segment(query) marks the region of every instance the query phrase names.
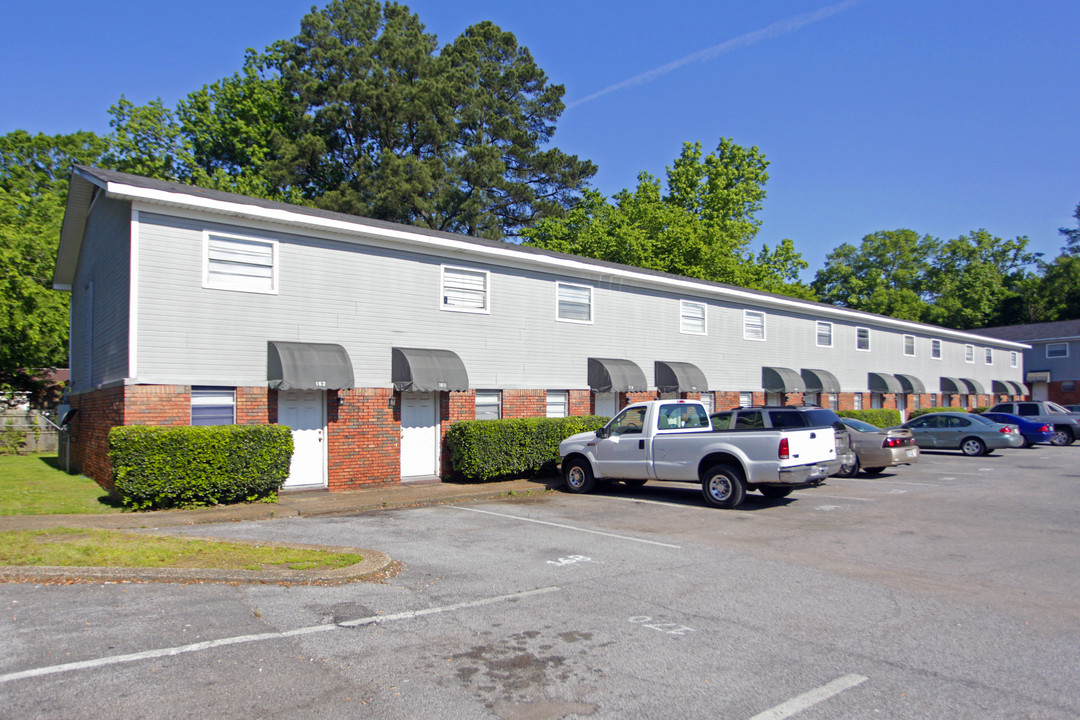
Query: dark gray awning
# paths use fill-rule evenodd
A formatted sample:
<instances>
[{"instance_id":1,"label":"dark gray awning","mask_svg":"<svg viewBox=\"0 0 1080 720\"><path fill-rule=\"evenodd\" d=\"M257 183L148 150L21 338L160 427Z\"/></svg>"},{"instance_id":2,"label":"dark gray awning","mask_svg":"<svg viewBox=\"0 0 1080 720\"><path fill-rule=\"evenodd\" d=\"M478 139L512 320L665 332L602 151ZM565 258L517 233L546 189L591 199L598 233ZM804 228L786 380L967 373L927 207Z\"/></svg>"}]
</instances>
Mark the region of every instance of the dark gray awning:
<instances>
[{"instance_id":1,"label":"dark gray awning","mask_svg":"<svg viewBox=\"0 0 1080 720\"><path fill-rule=\"evenodd\" d=\"M818 369L804 369L801 370L801 376L805 384L806 392L829 393L837 393L841 392L840 384L835 376L831 373L827 371Z\"/></svg>"},{"instance_id":2,"label":"dark gray awning","mask_svg":"<svg viewBox=\"0 0 1080 720\"><path fill-rule=\"evenodd\" d=\"M916 377L911 375L901 374L897 373L895 376L902 388L903 394L922 394L926 392L925 387L921 380Z\"/></svg>"},{"instance_id":3,"label":"dark gray awning","mask_svg":"<svg viewBox=\"0 0 1080 720\"><path fill-rule=\"evenodd\" d=\"M868 372L868 389L874 393L884 393L903 394L903 388L899 380L893 375L885 373Z\"/></svg>"},{"instance_id":4,"label":"dark gray awning","mask_svg":"<svg viewBox=\"0 0 1080 720\"><path fill-rule=\"evenodd\" d=\"M964 382L956 378L941 376L940 379L940 391L949 394L964 394L968 393L968 388Z\"/></svg>"},{"instance_id":5,"label":"dark gray awning","mask_svg":"<svg viewBox=\"0 0 1080 720\"><path fill-rule=\"evenodd\" d=\"M1026 375L1026 382L1030 383L1043 382L1050 382L1051 378L1051 371L1029 371Z\"/></svg>"},{"instance_id":6,"label":"dark gray awning","mask_svg":"<svg viewBox=\"0 0 1080 720\"><path fill-rule=\"evenodd\" d=\"M654 366L655 382L658 392L704 392L708 390L708 383L702 371L694 364L683 362L675 362L655 361Z\"/></svg>"},{"instance_id":7,"label":"dark gray awning","mask_svg":"<svg viewBox=\"0 0 1080 720\"><path fill-rule=\"evenodd\" d=\"M992 381L991 390L994 395L1011 395L1015 394L1015 387L1010 383L1006 381L994 380Z\"/></svg>"},{"instance_id":8,"label":"dark gray awning","mask_svg":"<svg viewBox=\"0 0 1080 720\"><path fill-rule=\"evenodd\" d=\"M643 372L633 361L622 359L598 358L588 358L588 380L590 388L595 392L603 393L610 392L642 392L648 390L647 382Z\"/></svg>"},{"instance_id":9,"label":"dark gray awning","mask_svg":"<svg viewBox=\"0 0 1080 720\"><path fill-rule=\"evenodd\" d=\"M459 356L450 350L392 347L392 383L397 391L464 391L470 389L466 370Z\"/></svg>"},{"instance_id":10,"label":"dark gray awning","mask_svg":"<svg viewBox=\"0 0 1080 720\"><path fill-rule=\"evenodd\" d=\"M1020 382L1010 381L1006 381L1006 384L1011 385L1014 389L1014 394L1021 395L1029 395L1029 390L1026 385Z\"/></svg>"},{"instance_id":11,"label":"dark gray awning","mask_svg":"<svg viewBox=\"0 0 1080 720\"><path fill-rule=\"evenodd\" d=\"M806 391L806 386L801 375L792 369L780 367L762 367L762 387L766 392L779 393L801 393Z\"/></svg>"},{"instance_id":12,"label":"dark gray awning","mask_svg":"<svg viewBox=\"0 0 1080 720\"><path fill-rule=\"evenodd\" d=\"M973 379L967 378L961 378L961 381L968 386L968 392L971 394L985 394L985 391L981 383Z\"/></svg>"},{"instance_id":13,"label":"dark gray awning","mask_svg":"<svg viewBox=\"0 0 1080 720\"><path fill-rule=\"evenodd\" d=\"M267 374L269 387L280 390L334 390L354 387L353 367L350 357L341 345L333 344L268 341Z\"/></svg>"}]
</instances>

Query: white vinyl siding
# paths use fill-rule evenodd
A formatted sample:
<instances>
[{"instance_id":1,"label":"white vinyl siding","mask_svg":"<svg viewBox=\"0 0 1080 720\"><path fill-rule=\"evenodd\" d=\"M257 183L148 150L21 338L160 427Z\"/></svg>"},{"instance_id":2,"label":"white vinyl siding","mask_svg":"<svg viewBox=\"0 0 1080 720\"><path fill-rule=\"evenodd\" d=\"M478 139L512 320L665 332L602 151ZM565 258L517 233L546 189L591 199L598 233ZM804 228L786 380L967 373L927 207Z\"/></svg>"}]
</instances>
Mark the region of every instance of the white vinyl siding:
<instances>
[{"instance_id":1,"label":"white vinyl siding","mask_svg":"<svg viewBox=\"0 0 1080 720\"><path fill-rule=\"evenodd\" d=\"M477 390L476 394L475 419L480 420L500 419L501 415L501 391L493 391Z\"/></svg>"},{"instance_id":2,"label":"white vinyl siding","mask_svg":"<svg viewBox=\"0 0 1080 720\"><path fill-rule=\"evenodd\" d=\"M965 362L974 364L975 360L975 349L973 345L965 345Z\"/></svg>"},{"instance_id":3,"label":"white vinyl siding","mask_svg":"<svg viewBox=\"0 0 1080 720\"><path fill-rule=\"evenodd\" d=\"M904 356L915 356L916 352L915 337L911 335L903 335L904 351Z\"/></svg>"},{"instance_id":4,"label":"white vinyl siding","mask_svg":"<svg viewBox=\"0 0 1080 720\"><path fill-rule=\"evenodd\" d=\"M759 341L764 341L766 338L766 324L765 313L757 311L744 310L744 339Z\"/></svg>"},{"instance_id":5,"label":"white vinyl siding","mask_svg":"<svg viewBox=\"0 0 1080 720\"><path fill-rule=\"evenodd\" d=\"M934 338L931 342L931 358L939 360L942 358L942 341Z\"/></svg>"},{"instance_id":6,"label":"white vinyl siding","mask_svg":"<svg viewBox=\"0 0 1080 720\"><path fill-rule=\"evenodd\" d=\"M816 326L816 347L833 347L833 324L829 322L817 321Z\"/></svg>"},{"instance_id":7,"label":"white vinyl siding","mask_svg":"<svg viewBox=\"0 0 1080 720\"><path fill-rule=\"evenodd\" d=\"M557 320L565 322L573 322L591 324L593 320L592 305L592 287L561 283L556 283L557 291Z\"/></svg>"},{"instance_id":8,"label":"white vinyl siding","mask_svg":"<svg viewBox=\"0 0 1080 720\"><path fill-rule=\"evenodd\" d=\"M489 313L489 272L447 266L442 266L442 280L441 309L456 312Z\"/></svg>"},{"instance_id":9,"label":"white vinyl siding","mask_svg":"<svg viewBox=\"0 0 1080 720\"><path fill-rule=\"evenodd\" d=\"M203 285L207 288L271 294L276 294L278 290L278 242L208 233L204 234L204 270Z\"/></svg>"},{"instance_id":10,"label":"white vinyl siding","mask_svg":"<svg viewBox=\"0 0 1080 720\"><path fill-rule=\"evenodd\" d=\"M235 423L235 392L234 388L210 387L191 387L191 412L190 425L195 426L230 425Z\"/></svg>"},{"instance_id":11,"label":"white vinyl siding","mask_svg":"<svg viewBox=\"0 0 1080 720\"><path fill-rule=\"evenodd\" d=\"M870 351L871 348L870 343L870 332L869 328L857 327L856 330L856 350L861 351Z\"/></svg>"},{"instance_id":12,"label":"white vinyl siding","mask_svg":"<svg viewBox=\"0 0 1080 720\"><path fill-rule=\"evenodd\" d=\"M569 413L569 391L547 391L546 402L546 417L553 418L568 417Z\"/></svg>"},{"instance_id":13,"label":"white vinyl siding","mask_svg":"<svg viewBox=\"0 0 1080 720\"><path fill-rule=\"evenodd\" d=\"M1065 358L1069 357L1069 348L1067 343L1048 343L1046 346L1046 358Z\"/></svg>"},{"instance_id":14,"label":"white vinyl siding","mask_svg":"<svg viewBox=\"0 0 1080 720\"><path fill-rule=\"evenodd\" d=\"M680 302L680 332L686 334L704 335L707 334L706 314L706 304L684 300Z\"/></svg>"}]
</instances>

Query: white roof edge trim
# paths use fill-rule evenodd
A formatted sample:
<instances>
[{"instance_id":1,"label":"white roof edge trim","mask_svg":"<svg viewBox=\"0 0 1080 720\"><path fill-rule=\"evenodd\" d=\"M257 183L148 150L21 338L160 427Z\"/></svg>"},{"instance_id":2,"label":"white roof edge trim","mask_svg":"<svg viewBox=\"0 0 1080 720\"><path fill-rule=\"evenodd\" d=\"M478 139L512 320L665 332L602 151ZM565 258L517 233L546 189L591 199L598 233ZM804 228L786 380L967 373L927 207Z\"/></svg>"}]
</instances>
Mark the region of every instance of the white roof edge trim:
<instances>
[{"instance_id":1,"label":"white roof edge trim","mask_svg":"<svg viewBox=\"0 0 1080 720\"><path fill-rule=\"evenodd\" d=\"M255 206L112 182L108 182L105 187L108 194L117 198L186 206L203 210L339 231L351 234L361 233L472 254L497 257L510 255L516 261L525 260L534 264L567 269L594 275L618 276L638 282L672 288L689 289L698 294L745 300L756 304L777 306L811 314L847 318L900 328L914 329L923 333L995 344L999 347L1025 349L1030 347L1017 342L1003 340L881 316L872 315L844 308L813 305L794 299L758 295L750 291L700 284L696 280L654 276L628 269L600 267L584 261L540 255L526 255L447 238L432 237L413 232L372 226L358 221L347 221L306 215L288 210Z\"/></svg>"}]
</instances>

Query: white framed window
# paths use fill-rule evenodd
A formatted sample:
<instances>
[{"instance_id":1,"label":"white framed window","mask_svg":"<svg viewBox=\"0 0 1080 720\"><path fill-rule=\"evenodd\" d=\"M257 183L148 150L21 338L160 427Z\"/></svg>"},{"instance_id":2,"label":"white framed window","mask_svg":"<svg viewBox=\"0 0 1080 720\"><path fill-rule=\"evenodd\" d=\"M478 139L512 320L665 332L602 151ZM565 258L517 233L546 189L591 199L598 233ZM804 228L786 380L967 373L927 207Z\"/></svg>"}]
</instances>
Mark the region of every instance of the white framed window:
<instances>
[{"instance_id":1,"label":"white framed window","mask_svg":"<svg viewBox=\"0 0 1080 720\"><path fill-rule=\"evenodd\" d=\"M190 425L195 426L230 425L235 423L235 389L230 387L204 387L192 386L191 391L191 412Z\"/></svg>"},{"instance_id":2,"label":"white framed window","mask_svg":"<svg viewBox=\"0 0 1080 720\"><path fill-rule=\"evenodd\" d=\"M486 314L490 313L490 293L489 289L490 275L488 271L443 265L442 270L440 309L450 311Z\"/></svg>"},{"instance_id":3,"label":"white framed window","mask_svg":"<svg viewBox=\"0 0 1080 720\"><path fill-rule=\"evenodd\" d=\"M1010 368L1018 368L1018 354L1015 350L1010 353Z\"/></svg>"},{"instance_id":4,"label":"white framed window","mask_svg":"<svg viewBox=\"0 0 1080 720\"><path fill-rule=\"evenodd\" d=\"M683 300L680 303L680 332L686 334L707 335L707 322L706 307L705 303Z\"/></svg>"},{"instance_id":5,"label":"white framed window","mask_svg":"<svg viewBox=\"0 0 1080 720\"><path fill-rule=\"evenodd\" d=\"M816 347L833 347L833 325L831 322L817 321L816 326Z\"/></svg>"},{"instance_id":6,"label":"white framed window","mask_svg":"<svg viewBox=\"0 0 1080 720\"><path fill-rule=\"evenodd\" d=\"M930 355L932 359L936 359L940 360L942 357L942 344L941 340L937 339L931 339L931 351Z\"/></svg>"},{"instance_id":7,"label":"white framed window","mask_svg":"<svg viewBox=\"0 0 1080 720\"><path fill-rule=\"evenodd\" d=\"M1046 346L1046 358L1065 358L1069 357L1069 348L1068 343L1061 342L1063 343L1048 343Z\"/></svg>"},{"instance_id":8,"label":"white framed window","mask_svg":"<svg viewBox=\"0 0 1080 720\"><path fill-rule=\"evenodd\" d=\"M827 403L828 407L835 412L839 410L839 397L838 393L826 393Z\"/></svg>"},{"instance_id":9,"label":"white framed window","mask_svg":"<svg viewBox=\"0 0 1080 720\"><path fill-rule=\"evenodd\" d=\"M705 407L707 413L711 415L714 411L715 403L714 401L715 397L713 392L702 392L700 400Z\"/></svg>"},{"instance_id":10,"label":"white framed window","mask_svg":"<svg viewBox=\"0 0 1080 720\"><path fill-rule=\"evenodd\" d=\"M882 409L884 406L884 395L881 393L871 393L871 409Z\"/></svg>"},{"instance_id":11,"label":"white framed window","mask_svg":"<svg viewBox=\"0 0 1080 720\"><path fill-rule=\"evenodd\" d=\"M557 312L556 317L558 321L593 324L592 295L592 287L559 282L556 284L557 304Z\"/></svg>"},{"instance_id":12,"label":"white framed window","mask_svg":"<svg viewBox=\"0 0 1080 720\"><path fill-rule=\"evenodd\" d=\"M975 360L975 349L973 345L965 345L965 362L974 364Z\"/></svg>"},{"instance_id":13,"label":"white framed window","mask_svg":"<svg viewBox=\"0 0 1080 720\"><path fill-rule=\"evenodd\" d=\"M739 397L739 403L740 407L749 407L753 406L753 392L740 392Z\"/></svg>"},{"instance_id":14,"label":"white framed window","mask_svg":"<svg viewBox=\"0 0 1080 720\"><path fill-rule=\"evenodd\" d=\"M856 350L861 351L870 351L870 328L858 327L856 329Z\"/></svg>"},{"instance_id":15,"label":"white framed window","mask_svg":"<svg viewBox=\"0 0 1080 720\"><path fill-rule=\"evenodd\" d=\"M546 397L546 417L553 418L568 417L569 413L569 391L552 391L548 390Z\"/></svg>"},{"instance_id":16,"label":"white framed window","mask_svg":"<svg viewBox=\"0 0 1080 720\"><path fill-rule=\"evenodd\" d=\"M863 397L862 393L855 393L853 396L853 409L858 410L863 410Z\"/></svg>"},{"instance_id":17,"label":"white framed window","mask_svg":"<svg viewBox=\"0 0 1080 720\"><path fill-rule=\"evenodd\" d=\"M766 338L765 313L758 311L744 310L744 339L759 341L764 341Z\"/></svg>"},{"instance_id":18,"label":"white framed window","mask_svg":"<svg viewBox=\"0 0 1080 720\"><path fill-rule=\"evenodd\" d=\"M476 390L476 406L475 419L480 420L500 419L501 415L501 391L495 390Z\"/></svg>"},{"instance_id":19,"label":"white framed window","mask_svg":"<svg viewBox=\"0 0 1080 720\"><path fill-rule=\"evenodd\" d=\"M984 348L984 358L985 364L989 365L993 364L993 348Z\"/></svg>"},{"instance_id":20,"label":"white framed window","mask_svg":"<svg viewBox=\"0 0 1080 720\"><path fill-rule=\"evenodd\" d=\"M220 289L269 294L276 294L278 290L278 243L274 241L204 232L203 273L203 288Z\"/></svg>"},{"instance_id":21,"label":"white framed window","mask_svg":"<svg viewBox=\"0 0 1080 720\"><path fill-rule=\"evenodd\" d=\"M904 353L905 356L916 356L916 351L915 336L911 335L903 335Z\"/></svg>"},{"instance_id":22,"label":"white framed window","mask_svg":"<svg viewBox=\"0 0 1080 720\"><path fill-rule=\"evenodd\" d=\"M821 393L815 392L811 392L809 391L803 394L803 405L821 406L820 397Z\"/></svg>"}]
</instances>

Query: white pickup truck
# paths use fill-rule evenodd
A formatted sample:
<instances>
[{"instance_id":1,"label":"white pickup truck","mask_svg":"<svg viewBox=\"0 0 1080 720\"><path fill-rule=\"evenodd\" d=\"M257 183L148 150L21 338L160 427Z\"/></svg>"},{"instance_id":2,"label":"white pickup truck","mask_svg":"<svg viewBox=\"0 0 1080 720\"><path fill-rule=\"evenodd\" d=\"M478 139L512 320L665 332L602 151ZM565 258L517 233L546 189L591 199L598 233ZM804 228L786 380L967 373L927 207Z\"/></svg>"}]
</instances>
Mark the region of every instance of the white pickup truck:
<instances>
[{"instance_id":1,"label":"white pickup truck","mask_svg":"<svg viewBox=\"0 0 1080 720\"><path fill-rule=\"evenodd\" d=\"M560 443L561 469L570 492L589 493L600 482L618 480L635 487L651 480L701 483L704 498L709 505L721 508L737 508L748 490L760 490L766 497L783 498L797 488L818 484L840 468L833 426L776 429L714 430L704 405L694 400L665 400L636 403L626 407L599 431L575 434Z\"/></svg>"}]
</instances>

